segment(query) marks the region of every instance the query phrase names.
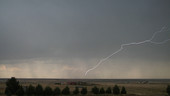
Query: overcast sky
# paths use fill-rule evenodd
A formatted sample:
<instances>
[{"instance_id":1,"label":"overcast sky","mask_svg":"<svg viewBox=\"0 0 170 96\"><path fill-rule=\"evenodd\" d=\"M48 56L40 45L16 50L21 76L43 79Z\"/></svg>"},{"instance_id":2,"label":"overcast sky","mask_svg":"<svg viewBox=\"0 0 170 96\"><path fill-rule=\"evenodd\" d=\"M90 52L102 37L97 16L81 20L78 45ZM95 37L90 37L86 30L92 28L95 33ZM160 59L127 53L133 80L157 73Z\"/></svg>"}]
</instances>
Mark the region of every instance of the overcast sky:
<instances>
[{"instance_id":1,"label":"overcast sky","mask_svg":"<svg viewBox=\"0 0 170 96\"><path fill-rule=\"evenodd\" d=\"M107 60L94 70L90 71L85 77L84 75L86 71L96 65L100 59L104 58L116 51L120 48L121 44L127 43L144 41L152 37L155 31L160 31L164 25L165 29L160 33L156 35L153 41L160 42L170 38L170 0L97 0L0 0L0 78L8 78L12 76L20 78L114 78L170 78L170 41L160 45L146 43L139 45L126 46L122 51Z\"/></svg>"}]
</instances>

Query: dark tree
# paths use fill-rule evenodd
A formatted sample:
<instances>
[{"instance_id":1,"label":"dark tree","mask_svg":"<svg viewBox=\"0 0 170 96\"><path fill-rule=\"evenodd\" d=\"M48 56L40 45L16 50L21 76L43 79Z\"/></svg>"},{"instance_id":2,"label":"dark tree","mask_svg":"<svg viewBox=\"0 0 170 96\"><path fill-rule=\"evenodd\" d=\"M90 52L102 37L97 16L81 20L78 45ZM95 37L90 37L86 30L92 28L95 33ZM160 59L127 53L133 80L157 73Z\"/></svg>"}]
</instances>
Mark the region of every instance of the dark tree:
<instances>
[{"instance_id":1,"label":"dark tree","mask_svg":"<svg viewBox=\"0 0 170 96\"><path fill-rule=\"evenodd\" d=\"M118 86L116 84L113 88L113 94L118 95L116 94L120 94L120 90Z\"/></svg>"},{"instance_id":2,"label":"dark tree","mask_svg":"<svg viewBox=\"0 0 170 96\"><path fill-rule=\"evenodd\" d=\"M112 87L108 87L106 91L107 94L111 94L112 93L111 88Z\"/></svg>"},{"instance_id":3,"label":"dark tree","mask_svg":"<svg viewBox=\"0 0 170 96\"><path fill-rule=\"evenodd\" d=\"M22 86L20 86L16 93L17 96L24 96L24 90Z\"/></svg>"},{"instance_id":4,"label":"dark tree","mask_svg":"<svg viewBox=\"0 0 170 96\"><path fill-rule=\"evenodd\" d=\"M92 89L92 93L97 94L99 93L99 87L98 89L95 85Z\"/></svg>"},{"instance_id":5,"label":"dark tree","mask_svg":"<svg viewBox=\"0 0 170 96\"><path fill-rule=\"evenodd\" d=\"M44 95L47 96L51 96L53 93L52 88L48 86L47 86L44 91Z\"/></svg>"},{"instance_id":6,"label":"dark tree","mask_svg":"<svg viewBox=\"0 0 170 96\"><path fill-rule=\"evenodd\" d=\"M5 92L5 93L7 96L11 96L12 95L11 91L7 88L9 87L6 87Z\"/></svg>"},{"instance_id":7,"label":"dark tree","mask_svg":"<svg viewBox=\"0 0 170 96\"><path fill-rule=\"evenodd\" d=\"M82 87L81 94L85 95L86 93L87 95L87 88L85 86L83 89Z\"/></svg>"},{"instance_id":8,"label":"dark tree","mask_svg":"<svg viewBox=\"0 0 170 96\"><path fill-rule=\"evenodd\" d=\"M100 89L100 94L105 94L105 91L103 87Z\"/></svg>"},{"instance_id":9,"label":"dark tree","mask_svg":"<svg viewBox=\"0 0 170 96\"><path fill-rule=\"evenodd\" d=\"M70 90L68 86L67 86L62 90L62 94L67 95L71 94L70 93Z\"/></svg>"},{"instance_id":10,"label":"dark tree","mask_svg":"<svg viewBox=\"0 0 170 96\"><path fill-rule=\"evenodd\" d=\"M168 94L169 96L170 94L170 85L168 85L166 91Z\"/></svg>"},{"instance_id":11,"label":"dark tree","mask_svg":"<svg viewBox=\"0 0 170 96\"><path fill-rule=\"evenodd\" d=\"M7 85L5 92L6 95L10 96L11 95L15 95L17 91L20 87L19 85L19 81L16 80L15 77L11 77L11 79L8 79L6 83L6 87Z\"/></svg>"},{"instance_id":12,"label":"dark tree","mask_svg":"<svg viewBox=\"0 0 170 96\"><path fill-rule=\"evenodd\" d=\"M54 90L54 95L60 95L61 93L61 91L59 87L56 87Z\"/></svg>"},{"instance_id":13,"label":"dark tree","mask_svg":"<svg viewBox=\"0 0 170 96\"><path fill-rule=\"evenodd\" d=\"M41 96L43 95L43 88L39 83L36 87L36 95Z\"/></svg>"},{"instance_id":14,"label":"dark tree","mask_svg":"<svg viewBox=\"0 0 170 96\"><path fill-rule=\"evenodd\" d=\"M79 94L79 88L77 87L75 87L75 91L74 89L73 94L76 94L74 95Z\"/></svg>"},{"instance_id":15,"label":"dark tree","mask_svg":"<svg viewBox=\"0 0 170 96\"><path fill-rule=\"evenodd\" d=\"M121 94L127 94L127 92L125 88L126 87L122 87L121 92Z\"/></svg>"},{"instance_id":16,"label":"dark tree","mask_svg":"<svg viewBox=\"0 0 170 96\"><path fill-rule=\"evenodd\" d=\"M29 85L26 89L26 94L29 96L31 96L35 94L35 87L31 85Z\"/></svg>"}]
</instances>

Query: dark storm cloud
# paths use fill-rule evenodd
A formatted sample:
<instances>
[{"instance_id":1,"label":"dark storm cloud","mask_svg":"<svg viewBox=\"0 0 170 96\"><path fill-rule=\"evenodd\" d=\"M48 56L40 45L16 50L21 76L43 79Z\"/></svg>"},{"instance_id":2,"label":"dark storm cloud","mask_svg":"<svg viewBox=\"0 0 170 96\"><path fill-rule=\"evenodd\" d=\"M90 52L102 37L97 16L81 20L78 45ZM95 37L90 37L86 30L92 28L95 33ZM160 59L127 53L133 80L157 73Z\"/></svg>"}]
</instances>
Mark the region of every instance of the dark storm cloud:
<instances>
[{"instance_id":1,"label":"dark storm cloud","mask_svg":"<svg viewBox=\"0 0 170 96\"><path fill-rule=\"evenodd\" d=\"M155 31L159 31L165 24L167 26L166 30L170 30L170 17L170 5L169 7L170 1L168 0L146 0L138 1L134 0L128 1L118 0L120 1L108 0L107 1L101 0L94 1L88 0L71 0L67 1L63 0L58 1L52 0L48 1L42 0L37 1L32 0L26 1L21 0L11 1L5 0L0 2L0 64L14 64L27 62L28 63L32 63L37 60L46 62L47 65L49 62L56 64L58 61L63 60L63 65L74 65L74 60L79 60L83 62L87 62L94 61L91 63L96 63L96 61L108 55L117 50L120 46L120 44L132 42L137 42L145 40L150 38ZM119 54L118 58L141 59L145 61L159 60L166 61L165 65L169 66L169 62L168 58L170 55L170 49L169 51L170 44L166 43L165 45L141 44L143 45L129 47ZM170 37L169 31L167 31L158 36L154 40L158 41L166 39ZM86 66L91 66L96 64L86 64Z\"/></svg>"}]
</instances>

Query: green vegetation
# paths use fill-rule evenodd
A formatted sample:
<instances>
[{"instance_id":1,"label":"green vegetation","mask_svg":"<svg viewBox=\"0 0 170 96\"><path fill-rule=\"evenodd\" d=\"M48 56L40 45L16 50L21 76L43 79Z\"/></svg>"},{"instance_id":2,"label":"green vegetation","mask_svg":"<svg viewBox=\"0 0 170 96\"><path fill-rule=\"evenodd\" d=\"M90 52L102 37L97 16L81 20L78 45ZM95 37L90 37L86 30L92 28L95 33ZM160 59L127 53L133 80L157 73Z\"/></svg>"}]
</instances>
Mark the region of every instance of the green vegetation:
<instances>
[{"instance_id":1,"label":"green vegetation","mask_svg":"<svg viewBox=\"0 0 170 96\"><path fill-rule=\"evenodd\" d=\"M43 88L39 83L36 87L36 92L35 92L37 96L42 96L43 94Z\"/></svg>"},{"instance_id":2,"label":"green vegetation","mask_svg":"<svg viewBox=\"0 0 170 96\"><path fill-rule=\"evenodd\" d=\"M5 82L0 84L1 88L1 90L0 91L2 96L4 96L4 93L6 94L5 96L44 96L50 96L67 95L73 95L73 96L77 95L77 96L82 94L83 95L93 95L95 94L103 96L111 95L112 94L120 96L125 96L127 95L122 95L120 94L125 94L129 95L129 94L133 94L138 95L137 93L139 93L143 95L141 96L145 96L145 94L148 94L150 96L156 96L156 94L161 94L161 96L170 96L170 85L162 84L156 85L157 84L152 85L154 84L133 84L133 86L128 86L130 85L128 84L121 84L119 85L123 87L120 87L117 85L113 86L113 90L110 85L109 87L99 85L93 86L87 86L84 88L80 87L80 88L72 86L70 86L70 89L67 85L64 89L63 86L64 85L56 85L58 86L57 88L55 84L54 86L46 86L47 84L40 83L46 87L41 87L43 86L39 84L38 85L34 83L34 85L29 85L24 83L20 84L22 82L16 81L18 80L14 77L12 77ZM127 91L125 87L127 87L129 91L128 90L128 94L127 94ZM91 92L88 91L90 87L91 91ZM142 86L138 87L139 85L143 85ZM119 87L120 88L122 89L120 91ZM54 90L52 89L53 87L54 89ZM60 89L61 87L62 89L62 90ZM44 88L44 90L42 89ZM132 88L133 87L133 90ZM76 89L73 89L74 88ZM158 93L155 93L156 92Z\"/></svg>"},{"instance_id":3,"label":"green vegetation","mask_svg":"<svg viewBox=\"0 0 170 96\"><path fill-rule=\"evenodd\" d=\"M127 94L125 87L123 86L121 90L121 94Z\"/></svg>"},{"instance_id":4,"label":"green vegetation","mask_svg":"<svg viewBox=\"0 0 170 96\"><path fill-rule=\"evenodd\" d=\"M20 88L19 81L16 80L15 77L11 77L11 79L8 79L6 83L6 87L7 86L5 90L5 94L8 96L15 95L19 89L22 90Z\"/></svg>"},{"instance_id":5,"label":"green vegetation","mask_svg":"<svg viewBox=\"0 0 170 96\"><path fill-rule=\"evenodd\" d=\"M22 86L20 86L16 93L17 96L24 96L24 90Z\"/></svg>"},{"instance_id":6,"label":"green vegetation","mask_svg":"<svg viewBox=\"0 0 170 96\"><path fill-rule=\"evenodd\" d=\"M111 88L112 87L108 87L106 91L107 94L111 94L112 93Z\"/></svg>"},{"instance_id":7,"label":"green vegetation","mask_svg":"<svg viewBox=\"0 0 170 96\"><path fill-rule=\"evenodd\" d=\"M79 90L78 87L75 87L75 91L74 89L73 94L76 94L74 95L79 94Z\"/></svg>"},{"instance_id":8,"label":"green vegetation","mask_svg":"<svg viewBox=\"0 0 170 96\"><path fill-rule=\"evenodd\" d=\"M55 88L53 93L55 94L53 95L60 95L61 93L61 91L59 87L57 87Z\"/></svg>"},{"instance_id":9,"label":"green vegetation","mask_svg":"<svg viewBox=\"0 0 170 96\"><path fill-rule=\"evenodd\" d=\"M86 93L87 95L87 88L85 86L83 89L82 87L81 94L85 95Z\"/></svg>"},{"instance_id":10,"label":"green vegetation","mask_svg":"<svg viewBox=\"0 0 170 96\"><path fill-rule=\"evenodd\" d=\"M53 90L50 86L46 86L44 90L43 89L42 85L39 84L35 87L30 84L29 86L22 88L24 87L21 85L19 85L19 81L16 80L15 77L11 77L13 78L7 80L6 85L5 94L8 96L16 95L19 96L43 96L41 95L48 96L54 96L58 95L57 96L61 94L64 95L68 95L72 94L70 92L70 88L67 86L61 91L59 87L57 87ZM119 87L116 84L113 88L113 92L111 89L111 87L109 87L105 90L102 86L100 89L96 86L94 86L91 90L92 93L95 94L109 94L113 93L113 94L117 95L121 93L121 94L127 94L125 87L122 87L121 92L120 91ZM75 95L79 95L77 94L81 93L82 95L86 95L88 92L86 87L83 87L80 92L78 86L77 88L76 86L74 91L73 89L73 94ZM170 86L168 84L167 90L167 92L170 96ZM23 89L25 88L25 90Z\"/></svg>"},{"instance_id":11,"label":"green vegetation","mask_svg":"<svg viewBox=\"0 0 170 96\"><path fill-rule=\"evenodd\" d=\"M95 85L92 89L92 93L97 94L99 94L99 87L98 89Z\"/></svg>"},{"instance_id":12,"label":"green vegetation","mask_svg":"<svg viewBox=\"0 0 170 96\"><path fill-rule=\"evenodd\" d=\"M26 89L26 94L29 96L31 96L35 94L35 87L31 85L29 85Z\"/></svg>"},{"instance_id":13,"label":"green vegetation","mask_svg":"<svg viewBox=\"0 0 170 96\"><path fill-rule=\"evenodd\" d=\"M105 85L103 86L99 85L93 86L86 86L86 88L82 88L83 86L79 88L79 87L70 86L70 89L67 85L64 89L63 86L64 85L57 85L57 88L56 85L52 86L47 86L48 83L46 84L41 83L42 85L34 83L31 83L35 85L28 85L28 83L22 83L22 87L20 82L14 77L12 77L5 82L0 84L1 88L1 90L0 91L2 96L4 96L4 93L6 94L5 96L56 96L63 95L61 96L70 95L74 96L83 95L94 95L107 96L111 96L111 94L115 96L127 96L125 95L120 95L123 94L127 94L127 95L132 94L136 95L137 96L137 93L139 93L143 96L147 96L144 94L148 94L150 96L156 96L156 94L161 94L161 96L170 96L170 85L163 84L159 85L154 84L133 84L133 86L129 86L129 84L121 84L119 85L123 87L119 87L118 85L112 85L113 87L112 89L111 86L106 87ZM129 91L128 90L128 94L127 93L127 91L125 87L127 87ZM92 92L87 91L88 88L88 91L90 87L91 91ZM139 87L136 87L140 85L143 85ZM60 89L61 87L62 89L62 90ZM42 86L43 84L43 88ZM43 89L44 87L44 91ZM157 87L154 87L155 86ZM52 89L53 88L55 89Z\"/></svg>"},{"instance_id":14,"label":"green vegetation","mask_svg":"<svg viewBox=\"0 0 170 96\"><path fill-rule=\"evenodd\" d=\"M99 93L101 94L105 94L105 91L103 87L101 88Z\"/></svg>"},{"instance_id":15,"label":"green vegetation","mask_svg":"<svg viewBox=\"0 0 170 96\"><path fill-rule=\"evenodd\" d=\"M120 90L118 86L116 84L113 88L113 94L117 95L120 94Z\"/></svg>"},{"instance_id":16,"label":"green vegetation","mask_svg":"<svg viewBox=\"0 0 170 96\"><path fill-rule=\"evenodd\" d=\"M50 96L53 95L53 91L51 87L47 86L46 87L44 91L44 95L46 96Z\"/></svg>"},{"instance_id":17,"label":"green vegetation","mask_svg":"<svg viewBox=\"0 0 170 96\"><path fill-rule=\"evenodd\" d=\"M170 85L168 85L166 91L168 94L169 96L170 94Z\"/></svg>"},{"instance_id":18,"label":"green vegetation","mask_svg":"<svg viewBox=\"0 0 170 96\"><path fill-rule=\"evenodd\" d=\"M68 86L67 86L62 90L62 94L67 95L71 94L70 93L70 90Z\"/></svg>"}]
</instances>

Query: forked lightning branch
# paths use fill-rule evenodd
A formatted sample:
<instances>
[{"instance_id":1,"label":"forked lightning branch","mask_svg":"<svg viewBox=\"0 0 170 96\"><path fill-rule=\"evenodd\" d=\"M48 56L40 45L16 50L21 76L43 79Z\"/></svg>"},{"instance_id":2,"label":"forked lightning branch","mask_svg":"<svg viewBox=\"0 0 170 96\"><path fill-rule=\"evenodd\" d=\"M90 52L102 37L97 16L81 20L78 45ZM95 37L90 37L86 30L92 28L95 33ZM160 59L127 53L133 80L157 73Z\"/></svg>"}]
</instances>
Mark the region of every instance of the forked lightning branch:
<instances>
[{"instance_id":1,"label":"forked lightning branch","mask_svg":"<svg viewBox=\"0 0 170 96\"><path fill-rule=\"evenodd\" d=\"M155 38L156 34L157 35L165 30L165 25L164 28L163 26L161 30L154 33L151 37L152 38L139 42L135 42L123 44L121 44L120 48L116 51L108 56L102 59L93 67L89 69L85 72L85 75L86 77L87 73L95 69L100 65L106 61L108 59L114 55L117 54L123 50L125 46L137 45L145 43L158 44L163 44L169 41L170 41L170 39L166 39L166 40L160 42L156 42L152 40Z\"/></svg>"}]
</instances>

